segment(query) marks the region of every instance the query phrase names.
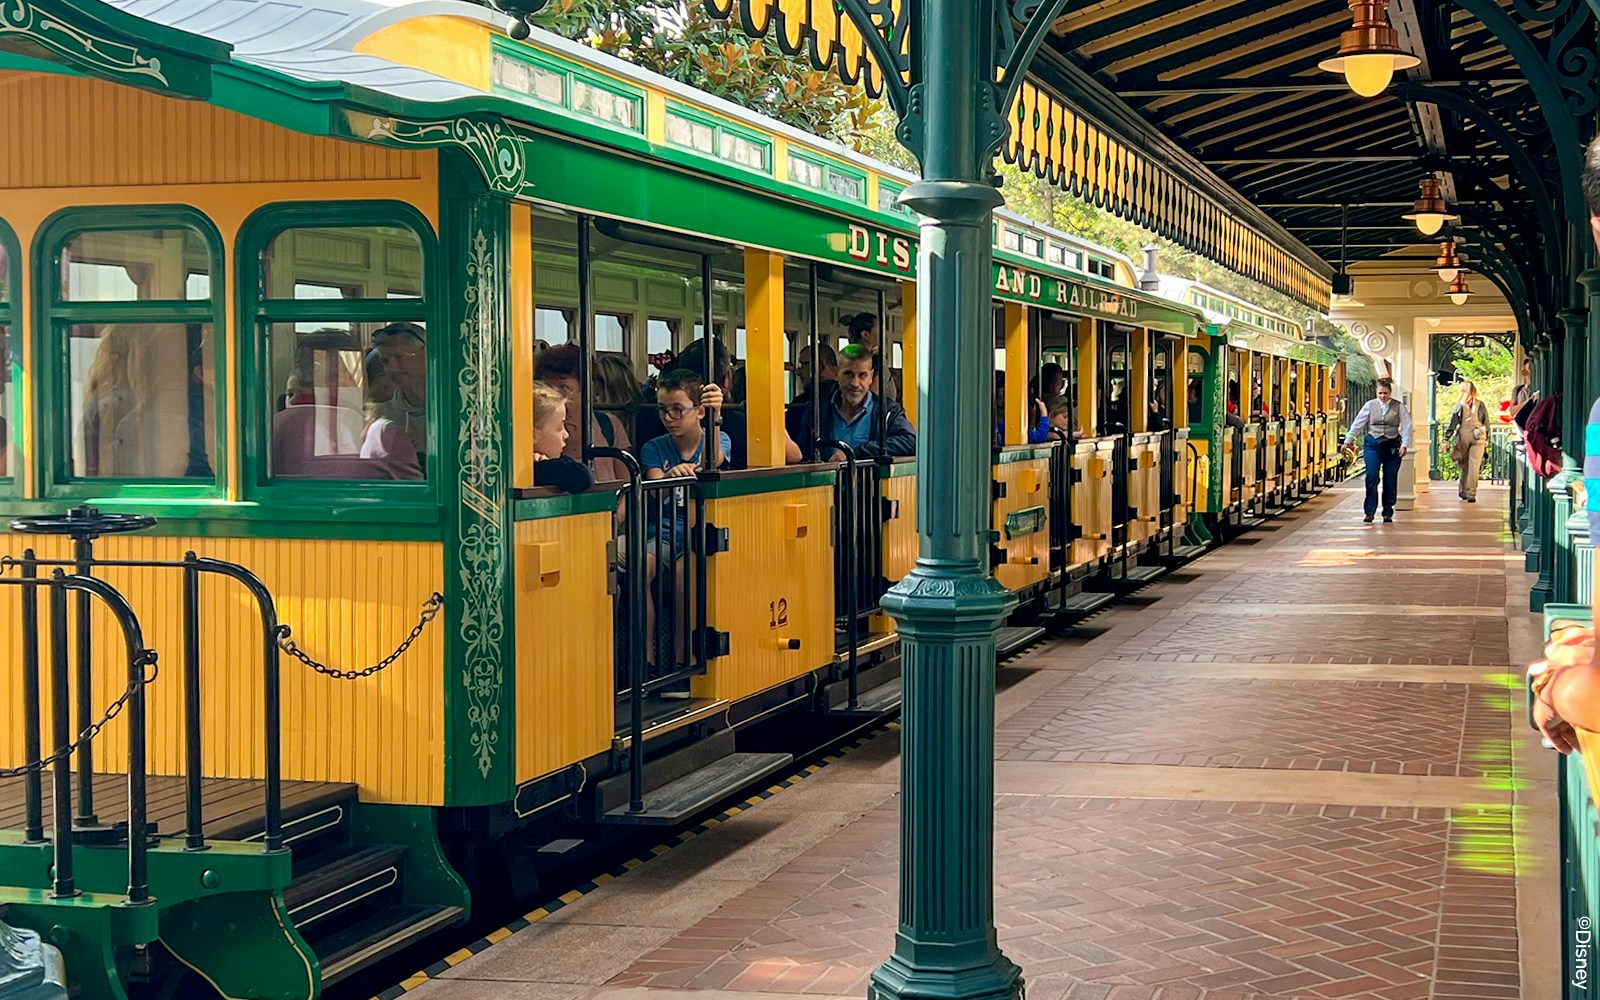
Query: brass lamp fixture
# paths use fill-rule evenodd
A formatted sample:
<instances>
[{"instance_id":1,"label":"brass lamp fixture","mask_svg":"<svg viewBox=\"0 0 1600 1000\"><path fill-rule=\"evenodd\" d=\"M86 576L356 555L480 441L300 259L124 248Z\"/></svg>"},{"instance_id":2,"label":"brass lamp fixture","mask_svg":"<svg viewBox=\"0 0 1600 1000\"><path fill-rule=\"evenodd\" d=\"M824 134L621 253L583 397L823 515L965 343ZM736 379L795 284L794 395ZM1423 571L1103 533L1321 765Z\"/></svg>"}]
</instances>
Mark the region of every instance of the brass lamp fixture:
<instances>
[{"instance_id":1,"label":"brass lamp fixture","mask_svg":"<svg viewBox=\"0 0 1600 1000\"><path fill-rule=\"evenodd\" d=\"M1359 96L1368 98L1376 96L1386 89L1396 71L1420 66L1420 59L1400 48L1398 34L1387 20L1388 0L1348 0L1354 22L1352 27L1341 34L1340 46L1337 56L1319 62L1319 68L1329 72L1342 73L1351 89Z\"/></svg>"},{"instance_id":2,"label":"brass lamp fixture","mask_svg":"<svg viewBox=\"0 0 1600 1000\"><path fill-rule=\"evenodd\" d=\"M1440 181L1435 177L1429 176L1421 179L1419 196L1414 203L1412 211L1404 215L1404 219L1414 222L1421 233L1430 237L1438 234L1446 222L1458 221L1460 216L1450 211L1449 206L1442 193Z\"/></svg>"},{"instance_id":3,"label":"brass lamp fixture","mask_svg":"<svg viewBox=\"0 0 1600 1000\"><path fill-rule=\"evenodd\" d=\"M1440 242L1438 256L1433 267L1443 284L1449 285L1455 282L1462 270L1462 262L1453 239Z\"/></svg>"},{"instance_id":4,"label":"brass lamp fixture","mask_svg":"<svg viewBox=\"0 0 1600 1000\"><path fill-rule=\"evenodd\" d=\"M1456 277L1450 284L1447 290L1447 294L1453 303L1458 306L1464 305L1472 293L1465 279L1465 274L1457 273Z\"/></svg>"}]
</instances>

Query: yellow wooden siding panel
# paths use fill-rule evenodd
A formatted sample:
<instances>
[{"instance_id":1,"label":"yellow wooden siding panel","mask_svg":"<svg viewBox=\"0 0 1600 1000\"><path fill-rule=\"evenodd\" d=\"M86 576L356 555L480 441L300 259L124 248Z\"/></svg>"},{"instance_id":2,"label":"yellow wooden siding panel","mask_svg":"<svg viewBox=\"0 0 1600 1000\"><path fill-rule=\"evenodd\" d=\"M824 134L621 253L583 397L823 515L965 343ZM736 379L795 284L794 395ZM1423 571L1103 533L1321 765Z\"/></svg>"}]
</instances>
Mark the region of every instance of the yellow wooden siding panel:
<instances>
[{"instance_id":1,"label":"yellow wooden siding panel","mask_svg":"<svg viewBox=\"0 0 1600 1000\"><path fill-rule=\"evenodd\" d=\"M516 777L521 783L606 750L614 734L614 642L612 597L608 593L607 543L612 538L610 513L595 513L518 522L515 529Z\"/></svg>"},{"instance_id":2,"label":"yellow wooden siding panel","mask_svg":"<svg viewBox=\"0 0 1600 1000\"><path fill-rule=\"evenodd\" d=\"M890 582L897 582L910 573L918 554L919 539L916 526L917 506L917 476L905 475L885 480L883 484L884 498L898 503L898 517L885 523L884 532L884 575Z\"/></svg>"},{"instance_id":3,"label":"yellow wooden siding panel","mask_svg":"<svg viewBox=\"0 0 1600 1000\"><path fill-rule=\"evenodd\" d=\"M187 551L240 564L258 574L274 596L280 620L292 628L294 640L313 657L342 669L366 667L388 655L415 625L424 600L443 586L443 547L436 543L184 538L130 535L100 539L96 555L103 559L180 560ZM357 681L325 678L287 656L281 658L282 764L284 778L355 782L366 801L435 804L443 802L444 718L444 638L452 621L441 613L408 652L387 671ZM201 586L203 755L207 776L249 778L263 775L262 632L255 602L234 582L206 575ZM152 774L181 774L183 759L182 599L180 570L106 568L100 574L128 598L143 627L146 643L160 654L158 679L149 688L149 761ZM124 646L108 611L94 611L94 704L99 712L124 690L126 674ZM94 742L97 768L121 768L128 736L120 718ZM13 641L0 651L0 685L9 705L21 705L20 645ZM10 725L0 737L0 767L21 762L22 727ZM17 589L0 588L0 620L12 635L21 619ZM33 540L10 536L5 551L18 553ZM66 555L65 545L35 545L41 554Z\"/></svg>"},{"instance_id":4,"label":"yellow wooden siding panel","mask_svg":"<svg viewBox=\"0 0 1600 1000\"><path fill-rule=\"evenodd\" d=\"M308 181L422 179L433 153L392 149L300 134L196 101L183 101L88 78L0 72L0 93L8 107L30 110L8 118L0 135L0 189L124 187L218 183L278 183Z\"/></svg>"},{"instance_id":5,"label":"yellow wooden siding panel","mask_svg":"<svg viewBox=\"0 0 1600 1000\"><path fill-rule=\"evenodd\" d=\"M712 660L707 675L693 680L694 696L733 700L762 691L827 664L833 658L834 628L833 547L830 533L834 489L824 486L708 501L706 514L713 524L727 529L729 549L708 560L709 626L730 633L730 655ZM780 601L786 602L787 624L777 622ZM798 651L781 647L790 638L801 641ZM803 536L795 537L795 525L803 527Z\"/></svg>"},{"instance_id":6,"label":"yellow wooden siding panel","mask_svg":"<svg viewBox=\"0 0 1600 1000\"><path fill-rule=\"evenodd\" d=\"M1005 495L993 501L993 529L1001 533L998 545L1006 552L1006 562L995 569L995 577L1003 585L1013 590L1019 590L1049 578L1049 525L1048 521L1049 471L1048 457L1016 462L1009 462L994 466L993 480L1005 484ZM1041 530L1013 539L1005 539L1004 530L1007 515L1032 508L1045 508L1046 514Z\"/></svg>"}]
</instances>

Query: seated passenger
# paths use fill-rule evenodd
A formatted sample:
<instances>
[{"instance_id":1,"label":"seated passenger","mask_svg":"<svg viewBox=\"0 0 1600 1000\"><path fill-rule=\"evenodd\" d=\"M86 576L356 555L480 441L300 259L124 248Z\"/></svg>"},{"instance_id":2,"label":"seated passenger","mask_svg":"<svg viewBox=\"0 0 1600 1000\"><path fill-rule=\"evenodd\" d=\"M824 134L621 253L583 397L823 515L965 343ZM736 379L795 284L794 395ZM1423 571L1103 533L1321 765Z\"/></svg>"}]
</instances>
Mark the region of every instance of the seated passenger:
<instances>
[{"instance_id":1,"label":"seated passenger","mask_svg":"<svg viewBox=\"0 0 1600 1000\"><path fill-rule=\"evenodd\" d=\"M725 455L728 469L744 469L747 464L747 424L745 412L741 409L720 411L721 427L733 445ZM727 398L731 392L733 368L730 353L719 339L713 339L713 382L718 389L720 397ZM672 362L672 370L686 370L704 378L706 342L703 337L689 344ZM641 415L639 426L641 439L647 440L666 431L664 424L658 429L651 425L660 421L652 421L650 411L646 410ZM657 407L662 406L658 382Z\"/></svg>"},{"instance_id":2,"label":"seated passenger","mask_svg":"<svg viewBox=\"0 0 1600 1000\"><path fill-rule=\"evenodd\" d=\"M1032 398L1032 419L1027 429L1026 441L1030 444L1040 444L1051 439L1051 430L1049 413L1044 403L1037 398ZM1003 372L996 372L993 404L995 416L993 439L993 447L998 448L1005 447L1004 407L1005 403L1005 377Z\"/></svg>"},{"instance_id":3,"label":"seated passenger","mask_svg":"<svg viewBox=\"0 0 1600 1000\"><path fill-rule=\"evenodd\" d=\"M1057 398L1049 407L1049 423L1052 433L1056 436L1069 441L1074 441L1082 436L1077 420L1075 408L1065 398Z\"/></svg>"},{"instance_id":4,"label":"seated passenger","mask_svg":"<svg viewBox=\"0 0 1600 1000\"><path fill-rule=\"evenodd\" d=\"M413 323L399 322L382 327L373 333L372 339L393 385L393 392L389 399L379 406L379 416L388 421L409 440L419 468L426 469L427 434L428 376L426 336L422 328ZM384 457L398 454L398 449L383 448Z\"/></svg>"},{"instance_id":5,"label":"seated passenger","mask_svg":"<svg viewBox=\"0 0 1600 1000\"><path fill-rule=\"evenodd\" d=\"M916 433L900 404L884 401L874 390L874 372L872 353L864 345L850 344L840 352L838 386L829 398L814 402L803 416L795 440L796 448L788 451L792 460L797 454L801 459L839 461L844 456L836 451L829 455L818 455L818 441L812 437L813 421L809 411L820 403L822 407L820 424L822 440L837 440L849 445L857 457L889 457L914 456L916 452ZM884 444L880 450L876 435L878 406L885 406L886 430Z\"/></svg>"},{"instance_id":6,"label":"seated passenger","mask_svg":"<svg viewBox=\"0 0 1600 1000\"><path fill-rule=\"evenodd\" d=\"M584 492L594 485L593 473L584 465L563 454L569 435L566 424L567 399L561 391L546 384L536 382L533 388L534 418L535 486L552 486L566 493Z\"/></svg>"},{"instance_id":7,"label":"seated passenger","mask_svg":"<svg viewBox=\"0 0 1600 1000\"><path fill-rule=\"evenodd\" d=\"M579 382L580 346L571 343L555 346L537 354L535 361L535 379L560 390L568 403L565 424L568 435L562 454L576 461L583 461L580 426L583 392ZM627 449L632 444L625 430L608 415L595 411L591 427L591 441L594 446ZM592 465L596 481L603 482L626 481L629 477L627 468L621 461L610 458L597 458Z\"/></svg>"},{"instance_id":8,"label":"seated passenger","mask_svg":"<svg viewBox=\"0 0 1600 1000\"><path fill-rule=\"evenodd\" d=\"M703 383L699 374L689 369L677 369L662 376L657 385L657 409L667 432L646 442L641 451L641 462L646 478L652 480L670 477L693 476L698 473L703 455L705 409L720 410L724 398L719 385ZM712 450L709 463L713 469L723 467L731 447L728 433L721 431Z\"/></svg>"},{"instance_id":9,"label":"seated passenger","mask_svg":"<svg viewBox=\"0 0 1600 1000\"><path fill-rule=\"evenodd\" d=\"M366 420L353 399L345 399L338 386L315 389L315 372L292 374L286 383L286 407L272 416L270 466L272 476L281 478L353 479L397 478L381 474L390 467L387 463L370 464L362 459L364 443L369 431ZM413 451L409 457L413 468L417 463ZM409 478L421 478L419 469Z\"/></svg>"},{"instance_id":10,"label":"seated passenger","mask_svg":"<svg viewBox=\"0 0 1600 1000\"><path fill-rule=\"evenodd\" d=\"M812 351L809 345L800 350L792 370L796 377L800 390L786 409L785 418L786 432L792 440L801 434L800 424L813 397L811 390L811 367ZM822 396L831 396L837 386L837 357L833 347L821 342L817 353L818 381Z\"/></svg>"}]
</instances>

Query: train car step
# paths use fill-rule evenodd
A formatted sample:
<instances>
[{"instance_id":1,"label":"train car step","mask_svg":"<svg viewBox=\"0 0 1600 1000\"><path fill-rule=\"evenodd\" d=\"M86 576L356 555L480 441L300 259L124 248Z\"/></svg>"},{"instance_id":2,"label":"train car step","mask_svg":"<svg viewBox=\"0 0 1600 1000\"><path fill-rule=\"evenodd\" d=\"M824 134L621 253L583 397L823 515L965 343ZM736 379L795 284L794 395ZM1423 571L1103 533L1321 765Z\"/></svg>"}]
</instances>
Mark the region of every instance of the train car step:
<instances>
[{"instance_id":1,"label":"train car step","mask_svg":"<svg viewBox=\"0 0 1600 1000\"><path fill-rule=\"evenodd\" d=\"M323 986L327 987L376 962L399 953L420 941L459 922L465 916L462 907L418 904L394 907L368 918L313 946L319 957Z\"/></svg>"},{"instance_id":2,"label":"train car step","mask_svg":"<svg viewBox=\"0 0 1600 1000\"><path fill-rule=\"evenodd\" d=\"M1046 617L1053 618L1079 618L1093 613L1116 600L1116 593L1104 592L1084 591L1065 598L1053 606L1047 608Z\"/></svg>"},{"instance_id":3,"label":"train car step","mask_svg":"<svg viewBox=\"0 0 1600 1000\"><path fill-rule=\"evenodd\" d=\"M1001 628L996 635L996 653L998 659L1007 657L1045 636L1048 630L1042 626L1014 626Z\"/></svg>"},{"instance_id":4,"label":"train car step","mask_svg":"<svg viewBox=\"0 0 1600 1000\"><path fill-rule=\"evenodd\" d=\"M333 915L357 908L372 909L399 902L402 894L402 868L407 848L395 845L369 845L326 852L316 857L322 864L298 876L284 892L284 901L297 930L306 936L314 935L317 923Z\"/></svg>"},{"instance_id":5,"label":"train car step","mask_svg":"<svg viewBox=\"0 0 1600 1000\"><path fill-rule=\"evenodd\" d=\"M896 676L868 690L860 690L854 705L849 702L847 684L830 685L827 714L833 716L863 718L876 718L893 713L899 709L902 701L902 685L900 676ZM838 703L832 702L837 697Z\"/></svg>"},{"instance_id":6,"label":"train car step","mask_svg":"<svg viewBox=\"0 0 1600 1000\"><path fill-rule=\"evenodd\" d=\"M1186 563L1206 553L1211 547L1206 545L1178 545L1171 552L1169 558L1178 563Z\"/></svg>"},{"instance_id":7,"label":"train car step","mask_svg":"<svg viewBox=\"0 0 1600 1000\"><path fill-rule=\"evenodd\" d=\"M754 785L791 764L794 758L788 753L735 753L726 755L677 779L646 791L642 797L642 810L632 811L627 801L608 810L603 818L607 822L646 825L678 825L720 801Z\"/></svg>"}]
</instances>

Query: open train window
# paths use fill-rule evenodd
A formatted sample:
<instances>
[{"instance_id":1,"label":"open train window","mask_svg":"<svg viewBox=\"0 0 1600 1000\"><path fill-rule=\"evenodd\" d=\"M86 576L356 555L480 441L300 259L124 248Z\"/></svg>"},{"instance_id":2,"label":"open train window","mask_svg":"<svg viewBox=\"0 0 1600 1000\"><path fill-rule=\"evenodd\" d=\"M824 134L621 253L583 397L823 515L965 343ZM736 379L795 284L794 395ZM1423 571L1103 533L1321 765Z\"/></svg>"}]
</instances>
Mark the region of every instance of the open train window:
<instances>
[{"instance_id":1,"label":"open train window","mask_svg":"<svg viewBox=\"0 0 1600 1000\"><path fill-rule=\"evenodd\" d=\"M107 208L67 210L50 219L41 231L36 246L38 270L46 278L40 308L52 363L40 370L41 427L48 496L133 495L146 492L218 495L219 402L213 388L217 366L215 330L220 326L223 304L213 277L221 273L221 239L211 222L193 209Z\"/></svg>"},{"instance_id":2,"label":"open train window","mask_svg":"<svg viewBox=\"0 0 1600 1000\"><path fill-rule=\"evenodd\" d=\"M20 427L16 409L17 395L12 388L21 378L19 351L12 350L11 331L15 325L14 316L16 289L19 284L20 257L14 233L4 221L0 219L0 493L8 492L17 477L12 439Z\"/></svg>"},{"instance_id":3,"label":"open train window","mask_svg":"<svg viewBox=\"0 0 1600 1000\"><path fill-rule=\"evenodd\" d=\"M351 483L387 482L390 489L424 491L437 454L439 393L434 391L440 365L427 295L432 248L427 224L408 207L386 203L276 205L262 210L246 226L240 250L241 286L256 293L245 305L254 327L246 384L254 417L248 422L256 487L349 493Z\"/></svg>"}]
</instances>

